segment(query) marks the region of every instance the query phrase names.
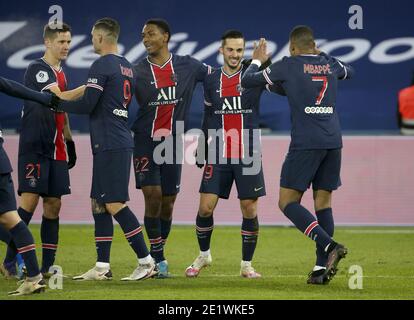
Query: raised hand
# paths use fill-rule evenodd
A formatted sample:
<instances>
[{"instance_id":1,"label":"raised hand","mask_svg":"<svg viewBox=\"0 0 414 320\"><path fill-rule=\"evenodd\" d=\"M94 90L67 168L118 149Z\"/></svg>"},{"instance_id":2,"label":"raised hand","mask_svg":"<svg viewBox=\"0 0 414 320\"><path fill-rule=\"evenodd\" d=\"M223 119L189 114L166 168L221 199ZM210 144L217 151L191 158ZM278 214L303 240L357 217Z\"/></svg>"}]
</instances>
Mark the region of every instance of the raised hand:
<instances>
[{"instance_id":1,"label":"raised hand","mask_svg":"<svg viewBox=\"0 0 414 320\"><path fill-rule=\"evenodd\" d=\"M260 61L262 64L268 60L269 59L269 55L267 52L267 43L265 39L264 38L260 38L258 45L255 41L254 43L253 50L252 59L256 59Z\"/></svg>"}]
</instances>

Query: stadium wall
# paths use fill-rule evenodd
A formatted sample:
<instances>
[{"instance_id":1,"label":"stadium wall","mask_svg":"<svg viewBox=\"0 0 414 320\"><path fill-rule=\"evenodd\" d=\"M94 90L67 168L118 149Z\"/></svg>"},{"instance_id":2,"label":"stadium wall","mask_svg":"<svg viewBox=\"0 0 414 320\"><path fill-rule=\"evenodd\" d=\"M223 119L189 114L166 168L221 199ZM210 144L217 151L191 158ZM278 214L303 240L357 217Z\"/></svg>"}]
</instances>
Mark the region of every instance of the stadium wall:
<instances>
[{"instance_id":1,"label":"stadium wall","mask_svg":"<svg viewBox=\"0 0 414 320\"><path fill-rule=\"evenodd\" d=\"M414 225L414 137L386 136L345 136L341 177L343 185L334 195L333 202L335 221L337 225ZM65 223L92 223L89 195L91 186L92 158L88 134L75 136L78 159L76 166L70 171L72 194L63 198L60 222ZM259 217L261 225L291 225L277 207L280 171L288 147L290 136L263 136L262 140L263 146L263 163L267 195L259 200ZM184 164L182 175L181 191L178 196L174 211L174 224L193 224L198 208L199 195L198 190L203 172L194 165ZM228 200L220 200L215 213L215 224L240 224L241 216L235 185ZM135 182L133 172L131 172L130 189L130 207L143 222L144 202L141 191L135 189ZM18 135L6 136L4 145L14 168L17 168ZM310 192L305 194L303 202L307 208L312 209L312 197ZM34 222L39 222L41 217L41 205L39 205L34 218ZM12 175L17 189L17 170ZM191 153L192 142L188 142L186 151Z\"/></svg>"}]
</instances>

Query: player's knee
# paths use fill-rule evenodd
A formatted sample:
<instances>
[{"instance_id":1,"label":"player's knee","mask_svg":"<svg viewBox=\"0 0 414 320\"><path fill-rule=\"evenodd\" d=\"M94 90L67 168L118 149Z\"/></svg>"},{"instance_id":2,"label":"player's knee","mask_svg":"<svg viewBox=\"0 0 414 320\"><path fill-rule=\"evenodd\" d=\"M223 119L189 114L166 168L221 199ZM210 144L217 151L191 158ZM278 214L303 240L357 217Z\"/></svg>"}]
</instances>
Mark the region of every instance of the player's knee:
<instances>
[{"instance_id":1,"label":"player's knee","mask_svg":"<svg viewBox=\"0 0 414 320\"><path fill-rule=\"evenodd\" d=\"M198 214L202 217L210 217L212 214L213 216L214 208L212 205L208 204L201 204L199 207L199 209Z\"/></svg>"},{"instance_id":2,"label":"player's knee","mask_svg":"<svg viewBox=\"0 0 414 320\"><path fill-rule=\"evenodd\" d=\"M106 211L112 215L114 215L116 214L126 206L124 203L106 203L105 206Z\"/></svg>"},{"instance_id":3,"label":"player's knee","mask_svg":"<svg viewBox=\"0 0 414 320\"><path fill-rule=\"evenodd\" d=\"M61 199L59 198L44 198L43 206L44 208L44 215L45 217L50 219L54 219L58 218L61 207Z\"/></svg>"},{"instance_id":4,"label":"player's knee","mask_svg":"<svg viewBox=\"0 0 414 320\"><path fill-rule=\"evenodd\" d=\"M257 200L244 200L242 201L241 202L241 207L242 213L244 218L251 219L255 218L257 215Z\"/></svg>"},{"instance_id":5,"label":"player's knee","mask_svg":"<svg viewBox=\"0 0 414 320\"><path fill-rule=\"evenodd\" d=\"M106 213L106 209L104 204L101 204L96 201L96 199L91 199L91 209L93 214L101 214Z\"/></svg>"},{"instance_id":6,"label":"player's knee","mask_svg":"<svg viewBox=\"0 0 414 320\"><path fill-rule=\"evenodd\" d=\"M8 211L10 212L6 212L0 215L0 226L4 227L7 230L9 230L16 226L20 221L22 221L20 217L17 212L18 211Z\"/></svg>"},{"instance_id":7,"label":"player's knee","mask_svg":"<svg viewBox=\"0 0 414 320\"><path fill-rule=\"evenodd\" d=\"M167 196L169 197L164 197L162 198L161 213L161 218L168 220L172 217L173 209L176 197L177 196Z\"/></svg>"},{"instance_id":8,"label":"player's knee","mask_svg":"<svg viewBox=\"0 0 414 320\"><path fill-rule=\"evenodd\" d=\"M154 188L151 189L147 190L144 191L144 198L146 202L146 203L153 204L151 203L156 203L160 204L162 201L162 191Z\"/></svg>"},{"instance_id":9,"label":"player's knee","mask_svg":"<svg viewBox=\"0 0 414 320\"><path fill-rule=\"evenodd\" d=\"M20 199L20 207L24 209L25 211L33 213L35 210L39 201L39 196L38 194L30 193L22 193Z\"/></svg>"},{"instance_id":10,"label":"player's knee","mask_svg":"<svg viewBox=\"0 0 414 320\"><path fill-rule=\"evenodd\" d=\"M280 210L284 213L285 210L287 206L291 203L295 202L297 201L293 201L289 199L290 200L283 199L279 199L278 205Z\"/></svg>"}]
</instances>

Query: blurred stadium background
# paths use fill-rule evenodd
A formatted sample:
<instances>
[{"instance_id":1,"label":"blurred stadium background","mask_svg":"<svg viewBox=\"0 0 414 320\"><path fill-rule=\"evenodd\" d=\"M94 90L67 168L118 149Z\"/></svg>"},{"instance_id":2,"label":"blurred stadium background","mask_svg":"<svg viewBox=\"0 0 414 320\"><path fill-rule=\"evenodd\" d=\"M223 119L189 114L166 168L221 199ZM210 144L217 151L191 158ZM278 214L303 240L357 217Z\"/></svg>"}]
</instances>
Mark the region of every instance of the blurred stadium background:
<instances>
[{"instance_id":1,"label":"blurred stadium background","mask_svg":"<svg viewBox=\"0 0 414 320\"><path fill-rule=\"evenodd\" d=\"M172 29L171 50L177 54L190 54L214 67L222 63L218 54L219 39L224 30L232 28L241 29L247 40L246 57L250 57L253 40L267 37L274 61L287 54L288 34L292 27L298 24L306 24L312 27L321 49L353 65L357 71L353 81L340 82L337 105L344 134L343 170L342 174L343 186L335 195L333 204L337 223L345 225L414 225L413 199L414 181L414 137L400 137L397 125L397 92L409 84L414 66L414 36L412 26L414 2L398 0L390 1L361 1L363 12L363 30L351 30L347 24L351 16L348 11L353 2L320 0L314 1L297 0L288 2L268 1L257 3L244 1L234 2L213 1L201 2L188 0L164 1L22 1L0 2L0 75L22 82L25 69L32 59L38 58L43 54L42 31L50 16L48 7L57 3L63 7L63 19L72 26L73 43L69 57L64 65L70 89L86 82L88 68L97 56L93 53L90 41L91 26L99 18L110 15L121 23L120 50L133 64L146 55L140 37L142 26L149 17L162 17L169 21ZM288 146L290 123L289 110L286 99L264 93L261 103L261 124L263 128L264 166L268 196L260 200L259 214L263 224L286 225L289 221L277 210L277 198L280 168ZM92 223L89 205L91 165L87 117L71 115L71 127L75 134L78 156L77 166L71 171L72 195L65 197L61 214L61 222ZM185 165L182 178L182 191L177 200L174 218L175 223L193 224L198 202L198 188L202 173L195 166ZM17 165L18 134L22 105L20 101L0 95L0 117L6 140L5 146L15 169ZM240 219L238 200L234 191L229 201L221 201L217 209L216 223L238 224ZM202 88L198 87L194 95L190 114L186 124L188 129L200 126L202 106ZM131 205L142 220L143 214L143 200L141 192L136 191L131 177L130 191ZM129 119L134 120L137 106L134 100ZM311 199L308 193L304 203L311 209ZM34 219L40 220L40 207Z\"/></svg>"}]
</instances>

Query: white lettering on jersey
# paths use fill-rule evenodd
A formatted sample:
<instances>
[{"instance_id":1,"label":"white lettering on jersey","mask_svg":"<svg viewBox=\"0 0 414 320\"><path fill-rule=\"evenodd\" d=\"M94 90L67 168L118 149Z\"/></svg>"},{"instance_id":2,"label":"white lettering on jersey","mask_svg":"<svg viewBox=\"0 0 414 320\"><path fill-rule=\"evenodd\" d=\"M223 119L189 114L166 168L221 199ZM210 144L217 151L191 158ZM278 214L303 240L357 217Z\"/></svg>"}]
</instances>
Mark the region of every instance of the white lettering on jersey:
<instances>
[{"instance_id":1,"label":"white lettering on jersey","mask_svg":"<svg viewBox=\"0 0 414 320\"><path fill-rule=\"evenodd\" d=\"M305 109L305 113L308 114L333 114L334 110L333 111L333 107L306 107Z\"/></svg>"},{"instance_id":2,"label":"white lettering on jersey","mask_svg":"<svg viewBox=\"0 0 414 320\"><path fill-rule=\"evenodd\" d=\"M173 87L163 88L161 88L157 99L158 101L162 99L165 100L175 100L176 98L176 88L174 85Z\"/></svg>"},{"instance_id":3,"label":"white lettering on jersey","mask_svg":"<svg viewBox=\"0 0 414 320\"><path fill-rule=\"evenodd\" d=\"M49 79L48 73L44 71L39 71L36 75L36 79L38 83L44 83L48 81Z\"/></svg>"},{"instance_id":4,"label":"white lettering on jersey","mask_svg":"<svg viewBox=\"0 0 414 320\"><path fill-rule=\"evenodd\" d=\"M128 111L126 110L114 109L113 112L114 115L119 116L126 118L128 118Z\"/></svg>"},{"instance_id":5,"label":"white lettering on jersey","mask_svg":"<svg viewBox=\"0 0 414 320\"><path fill-rule=\"evenodd\" d=\"M232 110L240 110L242 109L241 104L241 97L239 96L237 97L233 97L233 102L231 105L227 98L225 98L222 106L222 110L227 110L225 109Z\"/></svg>"}]
</instances>

